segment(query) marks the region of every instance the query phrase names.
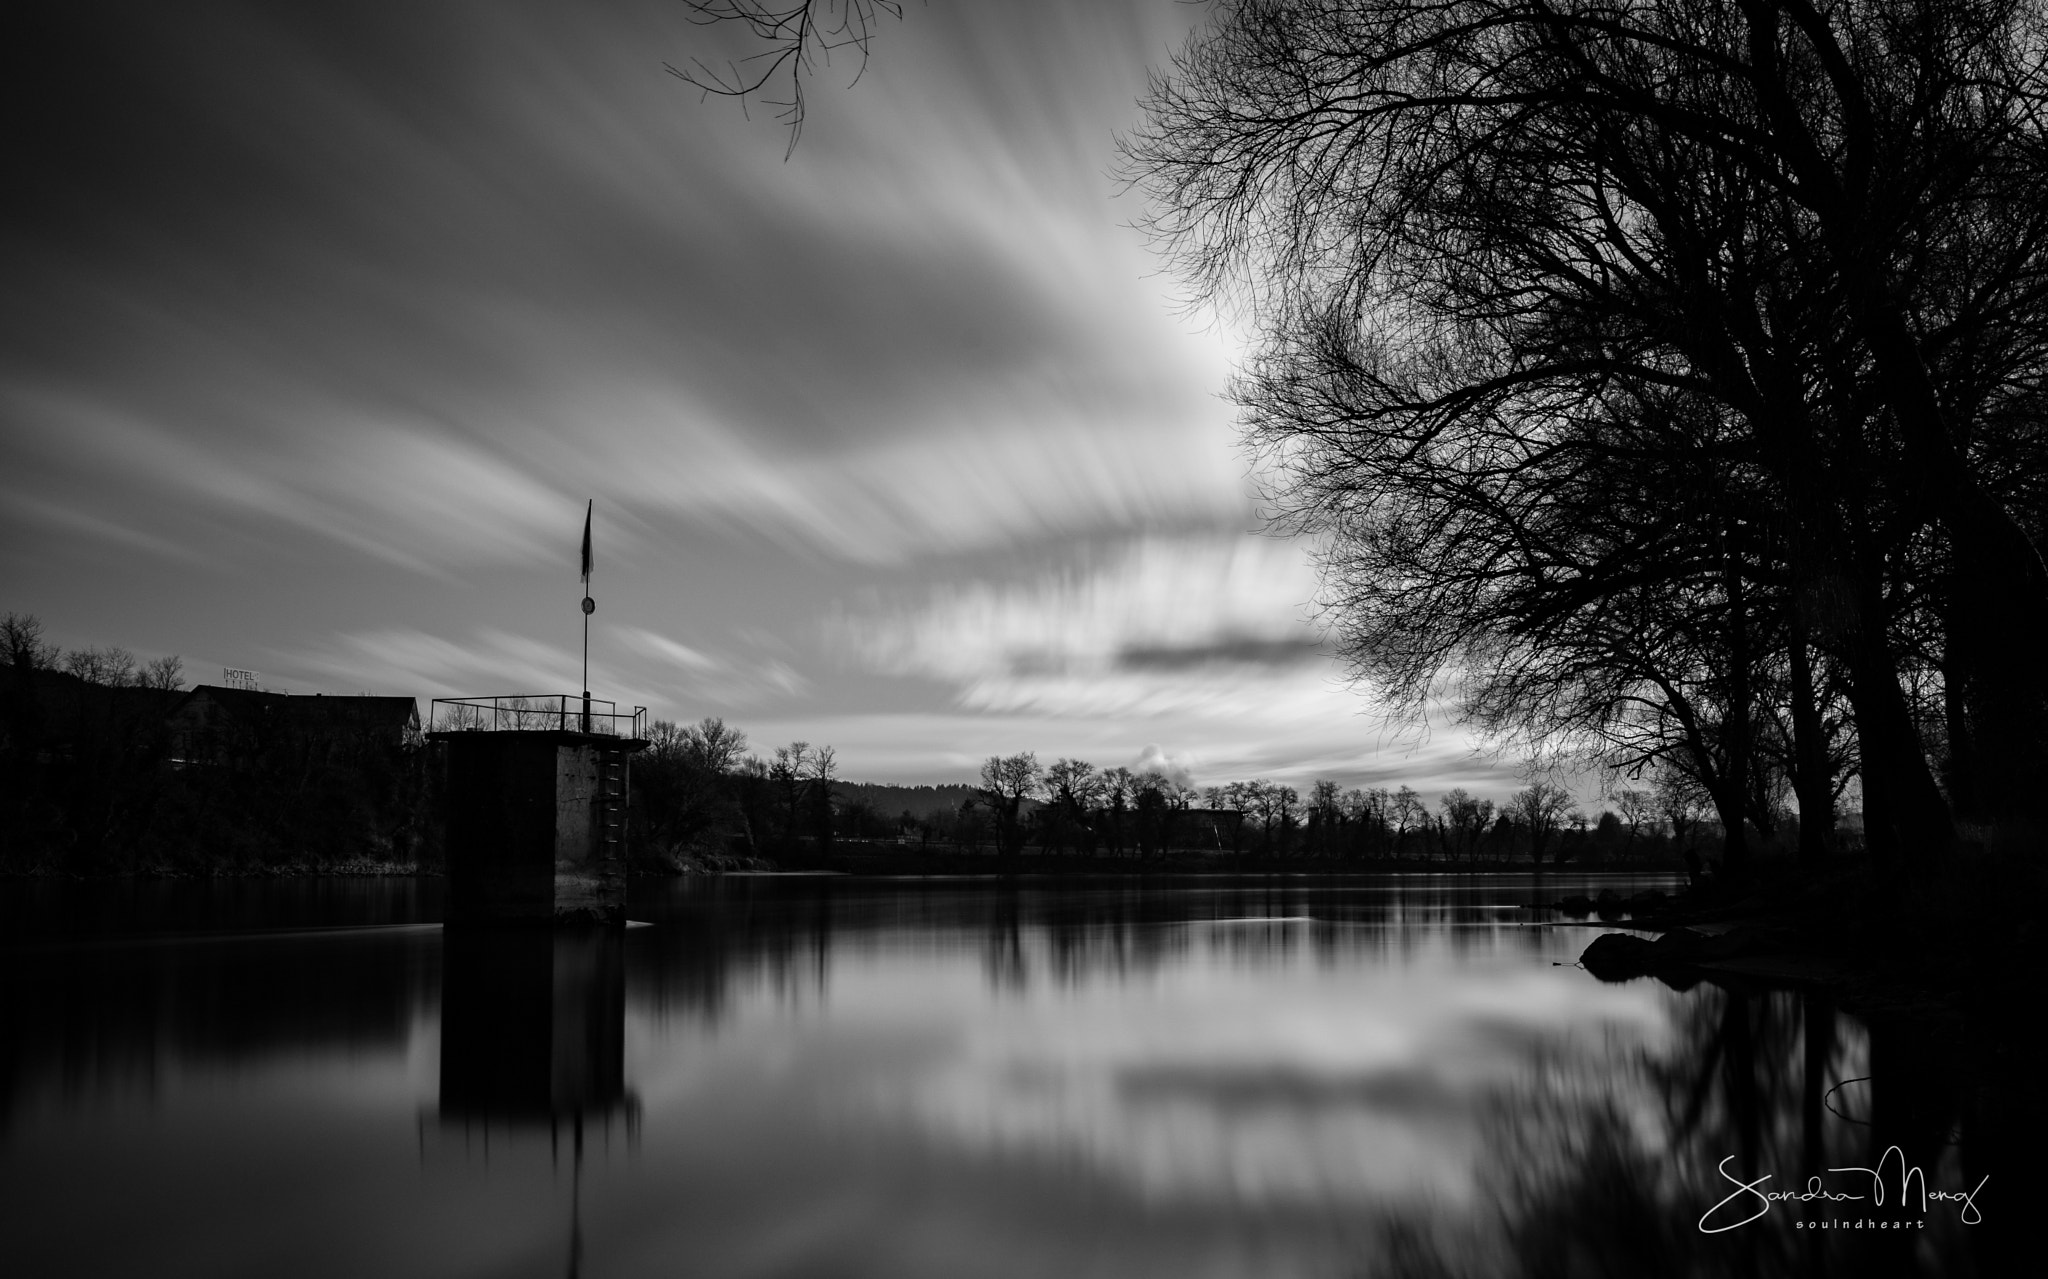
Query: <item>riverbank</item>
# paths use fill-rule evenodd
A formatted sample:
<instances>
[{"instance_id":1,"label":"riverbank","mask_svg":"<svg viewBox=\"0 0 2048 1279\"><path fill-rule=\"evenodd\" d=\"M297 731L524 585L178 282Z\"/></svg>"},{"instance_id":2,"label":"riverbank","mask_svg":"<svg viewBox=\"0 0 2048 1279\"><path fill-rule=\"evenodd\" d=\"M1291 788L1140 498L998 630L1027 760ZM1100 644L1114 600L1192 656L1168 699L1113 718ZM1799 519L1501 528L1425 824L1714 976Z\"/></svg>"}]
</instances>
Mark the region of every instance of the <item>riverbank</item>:
<instances>
[{"instance_id":1,"label":"riverbank","mask_svg":"<svg viewBox=\"0 0 2048 1279\"><path fill-rule=\"evenodd\" d=\"M1532 867L1527 861L1451 861L1412 858L1398 859L1338 860L1325 857L1288 857L1242 853L1177 851L1140 857L1042 853L1030 850L1006 864L993 853L864 845L836 848L827 855L781 859L774 869L830 871L853 875L894 877L1027 875L1032 876L1089 875L1283 874L1294 875L1439 874L1593 875L1638 876L1682 873L1681 865L1664 861L1613 861Z\"/></svg>"},{"instance_id":2,"label":"riverbank","mask_svg":"<svg viewBox=\"0 0 2048 1279\"><path fill-rule=\"evenodd\" d=\"M737 854L663 853L635 857L629 874L637 878L789 872L829 873L878 878L954 877L1167 876L1197 874L1334 876L1390 874L1558 876L1562 878L1668 876L1682 873L1681 866L1657 861L1611 861L1534 867L1523 861L1448 861L1410 858L1360 860L1182 852L1138 858L1044 854L1032 851L1006 865L992 853L868 847L816 856L773 858ZM47 865L0 875L0 880L67 881L291 879L313 877L443 876L440 864L367 858L326 861L310 860L147 863L128 869L87 874Z\"/></svg>"},{"instance_id":3,"label":"riverbank","mask_svg":"<svg viewBox=\"0 0 2048 1279\"><path fill-rule=\"evenodd\" d=\"M364 858L335 861L225 862L215 865L184 863L148 863L129 869L91 873L51 867L40 867L0 874L0 882L82 882L254 880L285 880L318 878L441 877L444 871L437 865L426 866L416 862Z\"/></svg>"},{"instance_id":4,"label":"riverbank","mask_svg":"<svg viewBox=\"0 0 2048 1279\"><path fill-rule=\"evenodd\" d=\"M1790 867L1772 868L1741 889L1709 883L1668 898L1548 903L1546 909L1564 918L1589 917L1629 931L1603 934L1585 949L1580 963L1606 981L1651 976L1680 987L1699 981L1766 983L1824 993L1853 1011L2008 1015L2019 998L2032 1002L2048 974L2048 873L2021 860L1961 855L1924 880L1877 876L1856 865L1807 874Z\"/></svg>"}]
</instances>

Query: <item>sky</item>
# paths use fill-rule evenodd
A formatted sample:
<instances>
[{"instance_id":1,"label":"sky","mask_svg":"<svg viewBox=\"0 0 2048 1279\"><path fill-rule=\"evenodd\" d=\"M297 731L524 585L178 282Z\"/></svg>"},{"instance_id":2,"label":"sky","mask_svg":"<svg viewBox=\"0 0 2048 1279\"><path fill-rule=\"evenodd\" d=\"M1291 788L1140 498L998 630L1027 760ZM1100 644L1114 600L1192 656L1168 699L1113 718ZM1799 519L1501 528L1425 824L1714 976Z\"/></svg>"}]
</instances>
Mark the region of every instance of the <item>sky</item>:
<instances>
[{"instance_id":1,"label":"sky","mask_svg":"<svg viewBox=\"0 0 2048 1279\"><path fill-rule=\"evenodd\" d=\"M1136 98L1204 14L1176 0L934 0L881 27L865 70L847 58L819 70L795 151L772 108L704 98L664 68L747 52L730 34L693 25L679 0L71 3L9 10L3 119L11 176L0 233L0 609L37 615L55 642L180 656L195 683L235 666L290 692L455 695L576 692L581 675L578 549L586 501L594 501L590 691L680 722L719 715L763 750L795 740L832 745L849 780L956 783L997 752L1164 768L1200 786L1253 777L1507 794L1521 779L1443 723L1422 734L1390 728L1322 642L1309 548L1264 532L1224 387L1243 339L1183 300L1134 224L1143 198L1116 180L1115 136L1138 123Z\"/></svg>"}]
</instances>

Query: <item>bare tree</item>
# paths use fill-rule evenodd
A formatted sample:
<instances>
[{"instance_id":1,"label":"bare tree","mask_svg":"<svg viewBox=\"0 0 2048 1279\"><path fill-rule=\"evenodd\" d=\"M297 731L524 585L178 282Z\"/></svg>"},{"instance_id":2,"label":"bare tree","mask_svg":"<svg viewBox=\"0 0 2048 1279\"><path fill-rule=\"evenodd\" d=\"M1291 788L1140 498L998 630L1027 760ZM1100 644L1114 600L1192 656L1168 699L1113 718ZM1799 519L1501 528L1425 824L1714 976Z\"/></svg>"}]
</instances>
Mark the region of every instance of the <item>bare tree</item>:
<instances>
[{"instance_id":1,"label":"bare tree","mask_svg":"<svg viewBox=\"0 0 2048 1279\"><path fill-rule=\"evenodd\" d=\"M685 68L665 63L668 72L706 94L741 100L755 97L775 108L788 129L788 154L794 151L805 118L805 81L836 56L853 63L852 81L857 82L866 65L871 37L883 17L901 18L901 0L684 0L695 22L708 26L736 26L763 48L719 67L693 57Z\"/></svg>"},{"instance_id":2,"label":"bare tree","mask_svg":"<svg viewBox=\"0 0 2048 1279\"><path fill-rule=\"evenodd\" d=\"M1879 842L1900 858L1940 846L1951 829L1901 686L1900 608L1925 606L1889 593L1886 568L1929 532L1943 555L1953 677L1980 770L1992 740L2005 770L2039 771L2048 675L2014 647L2048 621L2048 571L2014 511L2042 459L2019 421L2040 415L2048 213L2031 193L2048 170L2040 119L2042 57L2027 6L1985 0L1853 1L1818 12L1799 0L1658 0L1622 10L1591 0L1537 3L1230 3L1151 91L1151 123L1131 141L1133 169L1159 203L1152 227L1201 295L1245 307L1263 343L1238 391L1254 432L1295 486L1279 494L1292 525L1330 535L1349 571L1424 535L1419 560L1475 527L1515 551L1507 574L1549 579L1551 600L1598 608L1627 588L1712 583L1709 559L1678 544L1630 541L1559 561L1584 510L1525 505L1557 478L1618 480L1624 501L1682 497L1685 467L1706 467L1711 495L1751 494L1788 514L1786 536L1765 554L1736 506L1681 531L1723 541L1714 607L1732 668L1684 750L1715 780L1717 807L1748 802L1762 632L1772 612L1830 619L1789 651L1825 642L1845 663ZM1479 634L1412 654L1465 660ZM1619 426L1665 436L1615 448ZM1484 607L1498 575L1463 584ZM1419 706L1429 683L1417 678L1404 691Z\"/></svg>"},{"instance_id":3,"label":"bare tree","mask_svg":"<svg viewBox=\"0 0 2048 1279\"><path fill-rule=\"evenodd\" d=\"M767 765L767 780L779 798L784 838L793 845L797 842L804 816L803 799L810 762L810 743L799 740L787 746L775 748L773 758Z\"/></svg>"},{"instance_id":4,"label":"bare tree","mask_svg":"<svg viewBox=\"0 0 2048 1279\"><path fill-rule=\"evenodd\" d=\"M1392 836L1397 854L1410 831L1416 829L1427 820L1427 810L1418 793L1408 786L1402 785L1393 797L1389 811L1393 827Z\"/></svg>"},{"instance_id":5,"label":"bare tree","mask_svg":"<svg viewBox=\"0 0 2048 1279\"><path fill-rule=\"evenodd\" d=\"M1323 855L1331 857L1339 855L1344 821L1342 790L1337 782L1326 779L1317 779L1312 784L1307 803L1307 821L1313 829L1312 847Z\"/></svg>"},{"instance_id":6,"label":"bare tree","mask_svg":"<svg viewBox=\"0 0 2048 1279\"><path fill-rule=\"evenodd\" d=\"M1621 788L1614 791L1610 797L1617 803L1620 818L1627 828L1623 852L1625 856L1630 852L1643 826L1655 810L1655 797L1652 792L1639 788Z\"/></svg>"},{"instance_id":7,"label":"bare tree","mask_svg":"<svg viewBox=\"0 0 2048 1279\"><path fill-rule=\"evenodd\" d=\"M1556 784L1538 780L1512 796L1504 809L1529 834L1531 862L1540 868L1545 850L1573 812L1573 803L1569 793Z\"/></svg>"},{"instance_id":8,"label":"bare tree","mask_svg":"<svg viewBox=\"0 0 2048 1279\"><path fill-rule=\"evenodd\" d=\"M110 687L126 686L134 681L136 673L136 658L127 650L117 646L85 647L68 651L63 656L63 669L87 683Z\"/></svg>"},{"instance_id":9,"label":"bare tree","mask_svg":"<svg viewBox=\"0 0 2048 1279\"><path fill-rule=\"evenodd\" d=\"M1135 795L1136 779L1127 767L1119 766L1102 770L1097 776L1096 802L1101 810L1101 824L1112 856L1120 856L1124 849L1128 814Z\"/></svg>"},{"instance_id":10,"label":"bare tree","mask_svg":"<svg viewBox=\"0 0 2048 1279\"><path fill-rule=\"evenodd\" d=\"M736 836L755 849L755 812L766 771L757 760L745 756L746 736L713 716L692 725L680 725L664 720L655 721L648 730L649 752L634 768L636 821L644 826L649 846L675 852L725 853Z\"/></svg>"},{"instance_id":11,"label":"bare tree","mask_svg":"<svg viewBox=\"0 0 2048 1279\"><path fill-rule=\"evenodd\" d=\"M1022 804L1038 788L1040 772L1034 752L1026 752L1010 756L993 756L985 760L981 768L979 800L991 813L995 820L998 855L1008 865L1021 854L1024 831L1020 820Z\"/></svg>"},{"instance_id":12,"label":"bare tree","mask_svg":"<svg viewBox=\"0 0 2048 1279\"><path fill-rule=\"evenodd\" d=\"M1493 820L1494 806L1492 801L1472 796L1462 788L1455 788L1441 796L1439 803L1447 839L1455 856L1470 860L1476 853L1479 841Z\"/></svg>"},{"instance_id":13,"label":"bare tree","mask_svg":"<svg viewBox=\"0 0 2048 1279\"><path fill-rule=\"evenodd\" d=\"M1093 844L1088 818L1105 790L1104 781L1091 763L1070 759L1061 759L1046 768L1041 781L1048 807L1048 820L1045 828L1048 850L1067 849L1079 851L1084 843Z\"/></svg>"},{"instance_id":14,"label":"bare tree","mask_svg":"<svg viewBox=\"0 0 2048 1279\"><path fill-rule=\"evenodd\" d=\"M1347 816L1354 826L1358 850L1374 855L1384 855L1388 828L1388 817L1393 800L1391 793L1384 787L1368 789L1355 788L1346 792L1344 802Z\"/></svg>"},{"instance_id":15,"label":"bare tree","mask_svg":"<svg viewBox=\"0 0 2048 1279\"><path fill-rule=\"evenodd\" d=\"M437 731L480 731L490 727L489 719L483 707L458 701L440 703L433 708L434 719L433 728Z\"/></svg>"},{"instance_id":16,"label":"bare tree","mask_svg":"<svg viewBox=\"0 0 2048 1279\"><path fill-rule=\"evenodd\" d=\"M1135 776L1133 782L1134 842L1140 856L1157 855L1168 850L1176 833L1176 813L1184 804L1185 788L1169 779L1162 771L1154 769Z\"/></svg>"},{"instance_id":17,"label":"bare tree","mask_svg":"<svg viewBox=\"0 0 2048 1279\"><path fill-rule=\"evenodd\" d=\"M182 660L178 655L167 655L150 660L143 668L137 677L137 683L142 687L160 691L175 691L183 687Z\"/></svg>"},{"instance_id":18,"label":"bare tree","mask_svg":"<svg viewBox=\"0 0 2048 1279\"><path fill-rule=\"evenodd\" d=\"M10 612L0 622L0 648L12 668L19 672L47 669L55 665L59 657L59 650L45 639L43 625L36 615Z\"/></svg>"},{"instance_id":19,"label":"bare tree","mask_svg":"<svg viewBox=\"0 0 2048 1279\"><path fill-rule=\"evenodd\" d=\"M730 727L719 717L706 717L697 724L682 729L676 734L677 748L698 766L714 773L723 774L731 772L747 752L747 739L744 732Z\"/></svg>"},{"instance_id":20,"label":"bare tree","mask_svg":"<svg viewBox=\"0 0 2048 1279\"><path fill-rule=\"evenodd\" d=\"M561 722L562 714L560 707L550 708L539 704L525 696L515 696L505 700L502 706L504 726L514 730L529 731L555 727Z\"/></svg>"},{"instance_id":21,"label":"bare tree","mask_svg":"<svg viewBox=\"0 0 2048 1279\"><path fill-rule=\"evenodd\" d=\"M806 793L806 802L810 810L811 825L821 853L829 853L832 847L836 770L836 751L830 746L820 746L811 752L803 776Z\"/></svg>"},{"instance_id":22,"label":"bare tree","mask_svg":"<svg viewBox=\"0 0 2048 1279\"><path fill-rule=\"evenodd\" d=\"M1691 837L1701 818L1708 801L1694 778L1678 769L1666 768L1657 772L1653 790L1656 810L1670 829L1674 846L1698 872L1699 856L1691 847Z\"/></svg>"}]
</instances>

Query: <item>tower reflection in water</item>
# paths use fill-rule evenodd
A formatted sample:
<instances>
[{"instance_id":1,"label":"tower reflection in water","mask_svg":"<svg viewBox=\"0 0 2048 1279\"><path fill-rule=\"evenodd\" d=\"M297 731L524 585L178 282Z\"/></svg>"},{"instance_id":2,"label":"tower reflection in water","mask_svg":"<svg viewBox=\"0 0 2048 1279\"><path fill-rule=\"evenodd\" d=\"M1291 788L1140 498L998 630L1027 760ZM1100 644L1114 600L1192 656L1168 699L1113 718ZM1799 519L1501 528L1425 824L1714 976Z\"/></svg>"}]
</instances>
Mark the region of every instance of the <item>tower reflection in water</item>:
<instances>
[{"instance_id":1,"label":"tower reflection in water","mask_svg":"<svg viewBox=\"0 0 2048 1279\"><path fill-rule=\"evenodd\" d=\"M491 1140L545 1132L555 1152L565 1134L571 1140L573 1173L568 1274L577 1275L581 1260L580 1186L586 1129L594 1127L608 1137L615 1117L623 1123L629 1141L634 1137L639 1106L624 1084L624 932L614 927L569 928L452 928L445 930L438 1118L441 1125L481 1139L487 1156Z\"/></svg>"},{"instance_id":2,"label":"tower reflection in water","mask_svg":"<svg viewBox=\"0 0 2048 1279\"><path fill-rule=\"evenodd\" d=\"M625 1088L623 1066L624 989L623 936L620 930L594 927L579 929L448 929L445 935L439 1111L443 1121L505 1128L560 1127L564 1121L632 1117L635 1107Z\"/></svg>"}]
</instances>

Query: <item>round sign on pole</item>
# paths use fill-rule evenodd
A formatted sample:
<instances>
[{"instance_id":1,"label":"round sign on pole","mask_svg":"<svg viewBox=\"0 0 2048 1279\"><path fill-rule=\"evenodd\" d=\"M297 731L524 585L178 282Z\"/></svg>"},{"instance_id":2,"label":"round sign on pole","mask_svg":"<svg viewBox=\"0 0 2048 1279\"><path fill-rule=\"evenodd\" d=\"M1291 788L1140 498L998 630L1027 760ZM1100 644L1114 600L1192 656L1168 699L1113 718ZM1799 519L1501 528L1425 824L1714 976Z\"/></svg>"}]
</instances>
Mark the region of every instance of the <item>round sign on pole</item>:
<instances>
[{"instance_id":1,"label":"round sign on pole","mask_svg":"<svg viewBox=\"0 0 2048 1279\"><path fill-rule=\"evenodd\" d=\"M587 615L594 613L595 603L593 597L585 596L581 602L582 612Z\"/></svg>"}]
</instances>

